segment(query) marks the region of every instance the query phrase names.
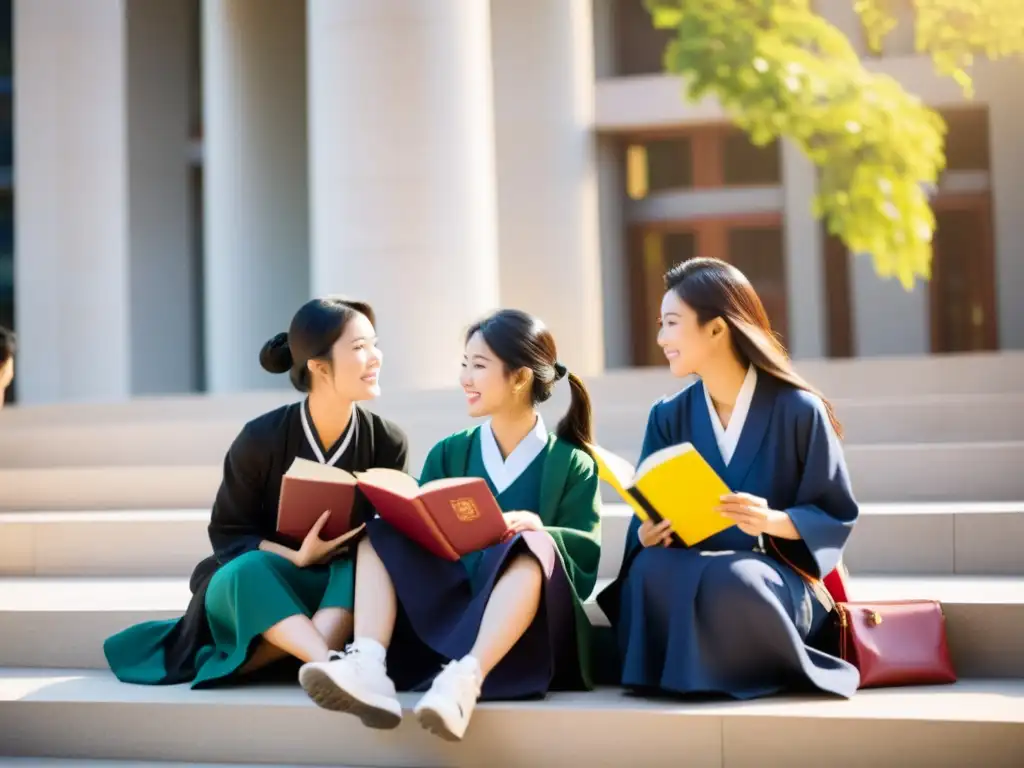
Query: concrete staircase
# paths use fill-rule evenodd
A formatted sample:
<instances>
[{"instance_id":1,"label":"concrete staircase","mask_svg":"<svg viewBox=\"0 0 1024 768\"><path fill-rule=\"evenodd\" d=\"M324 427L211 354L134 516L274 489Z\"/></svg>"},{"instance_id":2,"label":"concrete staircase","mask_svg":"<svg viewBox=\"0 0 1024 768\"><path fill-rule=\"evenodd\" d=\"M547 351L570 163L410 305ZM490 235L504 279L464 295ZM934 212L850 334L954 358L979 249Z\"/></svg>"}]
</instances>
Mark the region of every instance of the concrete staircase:
<instances>
[{"instance_id":1,"label":"concrete staircase","mask_svg":"<svg viewBox=\"0 0 1024 768\"><path fill-rule=\"evenodd\" d=\"M802 365L802 371L832 396L846 428L848 458L863 512L848 549L856 599L937 598L944 602L951 646L962 680L951 687L865 691L849 702L800 696L749 702L650 701L607 688L584 694L554 694L544 701L482 704L464 743L451 746L421 731L411 720L392 733L366 731L354 720L317 710L296 686L248 686L210 691L120 685L105 668L100 644L107 635L139 620L179 616L188 600L187 574L208 551L205 528L224 450L246 419L295 396L281 391L225 397L143 399L124 404L27 408L0 412L0 766L191 764L372 765L729 765L1017 765L1024 748L1024 363L1024 354L832 362ZM679 385L661 371L633 371L591 380L601 444L635 456L651 401ZM414 472L433 441L466 423L459 392L388 393L374 408L404 425L412 440ZM617 571L629 511L609 502L604 515L601 577L608 579ZM565 406L564 390L546 410L552 427ZM595 625L607 622L592 602L587 608Z\"/></svg>"}]
</instances>

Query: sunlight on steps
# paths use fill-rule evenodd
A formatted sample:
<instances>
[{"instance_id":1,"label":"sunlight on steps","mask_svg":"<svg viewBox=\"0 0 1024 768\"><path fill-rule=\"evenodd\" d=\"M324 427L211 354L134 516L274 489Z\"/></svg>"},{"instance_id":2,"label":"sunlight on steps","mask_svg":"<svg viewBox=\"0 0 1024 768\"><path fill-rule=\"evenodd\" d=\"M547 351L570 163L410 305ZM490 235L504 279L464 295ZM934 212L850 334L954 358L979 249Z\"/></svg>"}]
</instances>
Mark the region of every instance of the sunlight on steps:
<instances>
[{"instance_id":1,"label":"sunlight on steps","mask_svg":"<svg viewBox=\"0 0 1024 768\"><path fill-rule=\"evenodd\" d=\"M224 450L243 421L273 405L296 399L293 393L254 393L236 397L149 398L123 404L7 409L0 414L0 766L31 768L215 765L586 765L752 765L818 766L826 754L829 768L870 765L1017 766L1024 748L1024 354L814 363L804 373L832 395L849 430L848 459L863 514L847 549L855 599L935 598L944 602L951 649L963 680L948 687L863 691L850 701L792 695L752 702L654 700L603 687L590 693L556 693L541 701L482 703L464 744L451 746L421 731L410 718L389 734L365 730L353 719L316 709L295 685L234 687L209 691L121 685L103 668L102 639L134 621L178 616L189 599L187 579L193 565L209 552L206 525ZM635 456L649 404L677 384L660 371L612 373L592 380L601 444ZM415 464L437 438L462 424L462 404L456 390L382 397L379 410L408 426ZM630 513L622 504L608 503L603 511L601 585L618 569ZM597 627L608 622L591 599L587 612ZM555 398L550 424L565 407Z\"/></svg>"}]
</instances>

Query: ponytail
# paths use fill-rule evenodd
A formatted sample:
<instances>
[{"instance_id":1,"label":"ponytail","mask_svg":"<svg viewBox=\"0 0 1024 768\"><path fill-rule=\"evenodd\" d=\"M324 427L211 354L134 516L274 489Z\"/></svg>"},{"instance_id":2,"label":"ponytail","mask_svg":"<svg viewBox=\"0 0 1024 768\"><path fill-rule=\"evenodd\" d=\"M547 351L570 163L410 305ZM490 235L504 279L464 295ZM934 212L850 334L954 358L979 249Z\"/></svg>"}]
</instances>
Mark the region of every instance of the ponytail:
<instances>
[{"instance_id":1,"label":"ponytail","mask_svg":"<svg viewBox=\"0 0 1024 768\"><path fill-rule=\"evenodd\" d=\"M588 452L592 440L592 413L590 396L582 380L558 361L556 346L552 335L540 320L520 310L504 309L487 316L469 327L465 339L467 345L473 336L479 333L490 350L502 361L506 375L527 368L533 376L529 400L535 406L550 400L556 383L567 377L571 391L571 403L568 411L555 430L556 437Z\"/></svg>"},{"instance_id":2,"label":"ponytail","mask_svg":"<svg viewBox=\"0 0 1024 768\"><path fill-rule=\"evenodd\" d=\"M571 392L571 402L568 412L558 424L556 430L556 436L577 447L589 452L589 446L593 441L592 409L590 396L584 382L576 374L569 372L567 376Z\"/></svg>"}]
</instances>

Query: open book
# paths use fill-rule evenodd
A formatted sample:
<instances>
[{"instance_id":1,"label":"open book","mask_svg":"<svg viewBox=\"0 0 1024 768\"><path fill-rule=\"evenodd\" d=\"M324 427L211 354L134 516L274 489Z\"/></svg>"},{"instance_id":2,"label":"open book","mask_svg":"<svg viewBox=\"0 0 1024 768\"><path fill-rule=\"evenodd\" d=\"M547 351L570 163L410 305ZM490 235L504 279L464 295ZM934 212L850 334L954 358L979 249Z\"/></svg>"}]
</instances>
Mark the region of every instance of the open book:
<instances>
[{"instance_id":1,"label":"open book","mask_svg":"<svg viewBox=\"0 0 1024 768\"><path fill-rule=\"evenodd\" d=\"M501 509L483 478L449 478L432 481L421 486L410 475L397 470L374 468L358 474L359 487L381 517L393 527L437 556L452 561L458 560L462 555L488 547L501 541L509 531Z\"/></svg>"},{"instance_id":2,"label":"open book","mask_svg":"<svg viewBox=\"0 0 1024 768\"><path fill-rule=\"evenodd\" d=\"M329 510L331 514L320 533L320 538L326 541L336 538L352 529L352 515L357 483L357 478L343 469L296 457L283 477L279 501L277 524L277 532L297 542L301 542L324 512Z\"/></svg>"},{"instance_id":3,"label":"open book","mask_svg":"<svg viewBox=\"0 0 1024 768\"><path fill-rule=\"evenodd\" d=\"M669 520L677 542L692 546L734 525L732 521L716 511L722 495L730 493L730 489L689 442L660 450L650 455L635 469L628 461L597 446L589 446L597 464L600 479L610 484L633 509L640 518L657 523Z\"/></svg>"}]
</instances>

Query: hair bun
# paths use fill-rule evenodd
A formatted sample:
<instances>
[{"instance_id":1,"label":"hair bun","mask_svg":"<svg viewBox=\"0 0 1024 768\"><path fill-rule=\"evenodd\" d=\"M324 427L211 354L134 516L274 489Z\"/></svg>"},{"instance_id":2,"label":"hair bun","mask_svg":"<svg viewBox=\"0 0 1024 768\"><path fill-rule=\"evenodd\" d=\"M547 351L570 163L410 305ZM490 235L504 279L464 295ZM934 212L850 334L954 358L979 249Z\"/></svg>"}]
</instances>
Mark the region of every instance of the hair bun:
<instances>
[{"instance_id":1,"label":"hair bun","mask_svg":"<svg viewBox=\"0 0 1024 768\"><path fill-rule=\"evenodd\" d=\"M292 368L294 361L288 341L288 333L278 333L264 344L260 352L259 358L261 366L267 371L274 374L279 374L287 372Z\"/></svg>"}]
</instances>

